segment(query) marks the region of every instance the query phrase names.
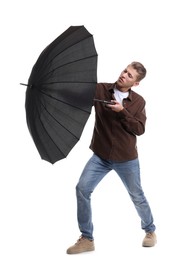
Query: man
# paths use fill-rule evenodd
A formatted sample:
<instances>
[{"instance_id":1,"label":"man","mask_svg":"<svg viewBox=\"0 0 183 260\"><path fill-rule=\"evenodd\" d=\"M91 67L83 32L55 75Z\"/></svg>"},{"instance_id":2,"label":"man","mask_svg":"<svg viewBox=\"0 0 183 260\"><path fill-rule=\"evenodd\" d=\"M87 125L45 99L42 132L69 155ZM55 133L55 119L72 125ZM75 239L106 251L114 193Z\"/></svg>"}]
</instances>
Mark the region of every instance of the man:
<instances>
[{"instance_id":1,"label":"man","mask_svg":"<svg viewBox=\"0 0 183 260\"><path fill-rule=\"evenodd\" d=\"M146 69L140 62L131 62L121 74L118 79L114 84L108 83L98 83L96 87L95 100L95 110L96 116L94 129L90 147L93 152L92 156L86 165L76 186L78 223L81 235L75 244L67 249L67 254L75 254L94 250L93 225L92 221L91 198L91 194L99 183L107 173L113 170L117 173L125 186L133 202L138 214L141 219L141 227L146 234L141 246L148 247L154 246L156 242L155 226L153 222L153 218L150 207L147 201L141 186L140 173L137 148L136 145L136 136L142 135L145 131L146 114L145 111L145 100L130 88L138 86L140 81L146 76ZM111 104L106 102L99 102L102 100L111 101Z\"/></svg>"}]
</instances>

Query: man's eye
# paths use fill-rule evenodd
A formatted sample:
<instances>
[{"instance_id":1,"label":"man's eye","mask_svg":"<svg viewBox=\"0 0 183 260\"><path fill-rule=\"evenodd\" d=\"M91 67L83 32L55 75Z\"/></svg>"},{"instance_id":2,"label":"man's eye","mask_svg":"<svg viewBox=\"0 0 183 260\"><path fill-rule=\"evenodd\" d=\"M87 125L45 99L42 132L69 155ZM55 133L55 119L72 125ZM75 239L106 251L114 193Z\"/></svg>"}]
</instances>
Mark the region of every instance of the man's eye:
<instances>
[{"instance_id":1,"label":"man's eye","mask_svg":"<svg viewBox=\"0 0 183 260\"><path fill-rule=\"evenodd\" d=\"M129 76L127 77L132 78L132 75L130 74L127 75Z\"/></svg>"}]
</instances>

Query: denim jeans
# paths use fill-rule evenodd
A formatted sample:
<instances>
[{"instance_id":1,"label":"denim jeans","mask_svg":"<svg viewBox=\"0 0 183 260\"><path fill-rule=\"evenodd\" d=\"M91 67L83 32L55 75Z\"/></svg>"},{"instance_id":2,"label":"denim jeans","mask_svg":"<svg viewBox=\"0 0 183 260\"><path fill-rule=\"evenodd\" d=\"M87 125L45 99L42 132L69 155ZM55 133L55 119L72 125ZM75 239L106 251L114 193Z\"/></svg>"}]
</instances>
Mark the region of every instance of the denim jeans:
<instances>
[{"instance_id":1,"label":"denim jeans","mask_svg":"<svg viewBox=\"0 0 183 260\"><path fill-rule=\"evenodd\" d=\"M153 223L153 218L150 207L147 201L141 186L140 173L139 162L138 158L130 161L122 162L116 162L108 160L104 160L94 154L87 163L81 175L78 183L76 187L77 205L77 215L79 228L82 236L86 237L92 240L93 238L93 226L92 219L91 198L91 194L100 181L102 180L104 176L112 170L116 171L126 188L133 202L138 214L141 219L141 228L146 232L152 232L155 230L155 226Z\"/></svg>"}]
</instances>

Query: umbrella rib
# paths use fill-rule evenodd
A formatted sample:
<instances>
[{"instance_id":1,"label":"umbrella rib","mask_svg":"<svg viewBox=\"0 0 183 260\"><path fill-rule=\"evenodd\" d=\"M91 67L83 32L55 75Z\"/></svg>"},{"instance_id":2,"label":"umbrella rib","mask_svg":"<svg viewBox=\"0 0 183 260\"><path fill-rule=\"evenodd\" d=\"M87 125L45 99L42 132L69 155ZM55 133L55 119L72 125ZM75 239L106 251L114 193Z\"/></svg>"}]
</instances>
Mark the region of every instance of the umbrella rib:
<instances>
[{"instance_id":1,"label":"umbrella rib","mask_svg":"<svg viewBox=\"0 0 183 260\"><path fill-rule=\"evenodd\" d=\"M65 156L66 156L63 152L54 141L53 139L48 132L47 132L45 127L41 119L40 114L39 112L38 112L41 124L42 124L42 126L45 130L50 139L51 139L57 148L61 153L62 154ZM55 118L51 115L42 102L41 103L42 107L44 107L44 108L52 118L54 118L54 120L55 120L61 125ZM46 151L45 149L45 152L51 161L51 159L49 155ZM78 140L79 140L74 134L73 136ZM67 130L64 126L63 127ZM38 111L39 111L39 110L37 107ZM70 132L72 134L69 130L68 132Z\"/></svg>"},{"instance_id":2,"label":"umbrella rib","mask_svg":"<svg viewBox=\"0 0 183 260\"><path fill-rule=\"evenodd\" d=\"M65 63L60 66L59 66L54 69L43 75L39 78L39 81L44 77L55 71L60 68L66 66L66 65L75 63L80 61L89 59L93 57L96 57L96 55L92 55L90 56L76 60L75 60L71 62Z\"/></svg>"},{"instance_id":3,"label":"umbrella rib","mask_svg":"<svg viewBox=\"0 0 183 260\"><path fill-rule=\"evenodd\" d=\"M83 81L85 82L81 81L56 81L54 82L47 82L49 83L45 82L42 82L39 84L44 85L48 85L60 83L81 83L79 84L84 83L82 84L89 83L97 83L97 80L96 82L92 81Z\"/></svg>"},{"instance_id":4,"label":"umbrella rib","mask_svg":"<svg viewBox=\"0 0 183 260\"><path fill-rule=\"evenodd\" d=\"M63 103L73 107L74 108L76 108L81 111L88 113L89 112L85 110L71 104L67 102L60 100L53 96L44 92L45 91L39 90L37 91L39 91L43 94L56 100Z\"/></svg>"},{"instance_id":5,"label":"umbrella rib","mask_svg":"<svg viewBox=\"0 0 183 260\"><path fill-rule=\"evenodd\" d=\"M38 113L40 121L40 122L42 126L45 130L51 140L53 141L53 140L46 130L44 125L41 119L40 112L38 107L36 104L36 106ZM44 150L45 154L46 154L50 161L51 161L51 158L45 148L43 146ZM60 151L59 147L55 144L59 151ZM42 105L42 102L41 103Z\"/></svg>"},{"instance_id":6,"label":"umbrella rib","mask_svg":"<svg viewBox=\"0 0 183 260\"><path fill-rule=\"evenodd\" d=\"M78 141L79 139L79 138L66 128L50 113L42 102L41 103L41 104L49 115L60 125L68 132L74 136ZM60 150L58 146L55 144L59 150ZM50 135L49 135L52 140L53 140Z\"/></svg>"},{"instance_id":7,"label":"umbrella rib","mask_svg":"<svg viewBox=\"0 0 183 260\"><path fill-rule=\"evenodd\" d=\"M68 49L72 47L71 46L73 47L74 46L83 41L84 41L89 38L93 38L93 35L89 34L91 35L85 37L81 40L79 40L73 44L68 46L68 47L64 49L60 52L55 55L48 63L49 65L55 58L56 57L60 54L64 52ZM57 45L58 47L59 42Z\"/></svg>"}]
</instances>

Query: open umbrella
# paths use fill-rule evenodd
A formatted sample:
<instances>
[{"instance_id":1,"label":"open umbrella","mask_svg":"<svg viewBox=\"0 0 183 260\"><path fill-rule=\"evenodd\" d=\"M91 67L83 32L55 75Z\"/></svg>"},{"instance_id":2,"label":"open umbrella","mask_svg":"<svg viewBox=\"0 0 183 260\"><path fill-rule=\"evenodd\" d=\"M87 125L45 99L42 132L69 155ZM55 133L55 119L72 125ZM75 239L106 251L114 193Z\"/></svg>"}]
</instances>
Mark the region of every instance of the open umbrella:
<instances>
[{"instance_id":1,"label":"open umbrella","mask_svg":"<svg viewBox=\"0 0 183 260\"><path fill-rule=\"evenodd\" d=\"M52 164L61 159L65 158L80 138L82 132L91 112L97 79L97 54L94 43L93 36L88 32L84 26L71 26L43 50L33 68L29 78L27 86L25 103L27 124L31 135L42 159L46 160Z\"/></svg>"}]
</instances>

